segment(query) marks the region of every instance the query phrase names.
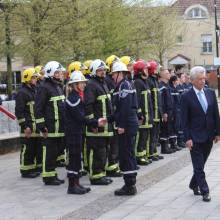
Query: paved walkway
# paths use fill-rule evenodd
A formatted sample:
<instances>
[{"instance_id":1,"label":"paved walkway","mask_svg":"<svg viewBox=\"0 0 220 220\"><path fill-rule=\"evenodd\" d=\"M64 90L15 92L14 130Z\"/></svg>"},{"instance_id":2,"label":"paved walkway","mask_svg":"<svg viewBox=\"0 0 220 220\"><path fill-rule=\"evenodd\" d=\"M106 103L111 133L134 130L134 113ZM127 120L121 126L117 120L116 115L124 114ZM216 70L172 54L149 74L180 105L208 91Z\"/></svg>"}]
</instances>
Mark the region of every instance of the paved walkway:
<instances>
[{"instance_id":1,"label":"paved walkway","mask_svg":"<svg viewBox=\"0 0 220 220\"><path fill-rule=\"evenodd\" d=\"M174 219L185 220L201 220L205 219L210 220L220 220L220 148L218 147L211 155L208 161L206 168L207 180L211 191L212 201L208 203L203 202L201 196L194 196L191 191L187 188L192 172L192 167L190 165L182 169L178 172L163 180L134 197L126 201L115 209L100 216L97 220L149 220L170 220Z\"/></svg>"},{"instance_id":2,"label":"paved walkway","mask_svg":"<svg viewBox=\"0 0 220 220\"><path fill-rule=\"evenodd\" d=\"M70 195L66 195L67 185L67 180L64 185L51 187L43 185L41 178L33 179L22 179L18 171L19 157L19 153L12 153L0 157L0 220L7 220L80 220L134 220L161 219L165 220L180 219L188 220L189 219L198 220L207 219L220 220L220 149L220 143L211 155L207 165L207 179L211 189L212 201L208 203L201 202L201 197L194 197L188 189L188 184L192 170L188 150L186 149L171 155L166 155L165 159L146 167L142 167L138 175L138 194L133 197L115 197L113 194L114 190L123 185L122 178L114 178L114 183L108 186L92 186L92 191L84 196ZM66 174L65 170L62 168L58 170L60 177L65 178ZM89 184L88 177L83 177L82 182L87 185Z\"/></svg>"}]
</instances>

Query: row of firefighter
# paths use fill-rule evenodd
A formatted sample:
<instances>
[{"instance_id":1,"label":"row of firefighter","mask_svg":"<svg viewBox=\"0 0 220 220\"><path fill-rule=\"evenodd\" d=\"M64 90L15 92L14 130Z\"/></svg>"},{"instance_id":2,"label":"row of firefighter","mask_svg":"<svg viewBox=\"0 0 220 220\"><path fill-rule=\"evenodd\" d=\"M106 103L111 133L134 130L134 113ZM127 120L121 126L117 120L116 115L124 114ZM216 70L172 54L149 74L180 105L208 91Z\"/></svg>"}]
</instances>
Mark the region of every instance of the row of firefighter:
<instances>
[{"instance_id":1,"label":"row of firefighter","mask_svg":"<svg viewBox=\"0 0 220 220\"><path fill-rule=\"evenodd\" d=\"M88 174L91 185L110 185L115 177L123 177L124 185L115 191L115 195L133 195L137 193L136 184L137 171L142 166L146 166L165 157L160 154L170 154L180 150L185 147L181 125L181 110L180 106L181 94L191 87L188 77L183 73L177 75L173 72L160 66L156 61L134 60L130 56L119 57L112 55L107 58L105 62L99 59L89 60L83 63L79 62L72 62L66 70L61 64L55 61L48 62L44 67L40 66L26 69L22 74L22 85L16 96L16 105L15 112L21 131L20 173L23 178L35 178L41 175L45 185L60 185L65 182L58 177L56 168L61 166L66 167L69 184L68 185L67 194L87 194L91 189L80 184L80 177Z\"/></svg>"}]
</instances>

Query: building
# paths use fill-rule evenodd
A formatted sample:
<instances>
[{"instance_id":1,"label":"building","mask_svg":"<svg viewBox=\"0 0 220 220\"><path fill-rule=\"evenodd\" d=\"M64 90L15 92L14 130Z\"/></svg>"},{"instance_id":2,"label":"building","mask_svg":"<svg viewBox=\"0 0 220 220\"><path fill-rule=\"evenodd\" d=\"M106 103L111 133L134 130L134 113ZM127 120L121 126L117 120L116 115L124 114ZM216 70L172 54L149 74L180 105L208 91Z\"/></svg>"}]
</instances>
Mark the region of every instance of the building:
<instances>
[{"instance_id":1,"label":"building","mask_svg":"<svg viewBox=\"0 0 220 220\"><path fill-rule=\"evenodd\" d=\"M177 43L175 48L168 52L167 57L169 67L174 68L178 71L182 69L188 70L191 67L197 65L201 65L205 67L208 71L216 71L216 66L214 66L214 58L216 57L215 30L214 4L214 0L177 0L171 6L178 12L179 18L183 23L183 30L181 34L177 36ZM218 17L220 18L220 0L217 0L217 9ZM220 26L220 19L218 19L218 22Z\"/></svg>"}]
</instances>

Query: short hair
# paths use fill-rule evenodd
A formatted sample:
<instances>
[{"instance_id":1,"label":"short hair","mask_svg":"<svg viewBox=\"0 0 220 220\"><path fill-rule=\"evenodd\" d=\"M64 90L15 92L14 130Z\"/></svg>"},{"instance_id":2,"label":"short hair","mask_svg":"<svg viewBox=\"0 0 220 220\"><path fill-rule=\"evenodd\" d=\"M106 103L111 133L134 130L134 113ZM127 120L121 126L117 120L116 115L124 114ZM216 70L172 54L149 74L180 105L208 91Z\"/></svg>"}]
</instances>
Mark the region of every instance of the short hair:
<instances>
[{"instance_id":1,"label":"short hair","mask_svg":"<svg viewBox=\"0 0 220 220\"><path fill-rule=\"evenodd\" d=\"M193 67L190 71L190 79L193 80L198 76L198 74L204 73L205 75L206 73L206 69L204 67L200 66L197 66Z\"/></svg>"}]
</instances>

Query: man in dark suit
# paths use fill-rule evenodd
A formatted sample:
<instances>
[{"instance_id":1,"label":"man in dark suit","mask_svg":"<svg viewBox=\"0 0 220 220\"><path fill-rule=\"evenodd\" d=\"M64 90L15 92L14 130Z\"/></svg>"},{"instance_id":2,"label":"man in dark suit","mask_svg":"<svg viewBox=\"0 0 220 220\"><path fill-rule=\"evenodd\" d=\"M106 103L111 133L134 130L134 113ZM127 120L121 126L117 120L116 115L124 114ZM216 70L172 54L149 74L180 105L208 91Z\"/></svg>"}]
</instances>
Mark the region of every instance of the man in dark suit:
<instances>
[{"instance_id":1,"label":"man in dark suit","mask_svg":"<svg viewBox=\"0 0 220 220\"><path fill-rule=\"evenodd\" d=\"M183 94L181 101L181 105L183 128L186 145L189 148L191 156L193 168L193 175L189 185L190 189L192 189L195 195L203 195L203 201L208 202L212 199L209 194L209 188L207 183L205 177L204 167L210 153L213 145L213 140L216 144L220 139L220 122L218 106L216 97L215 92L211 90L204 87L206 78L206 71L203 67L197 66L191 69L190 76L192 83L193 87L188 91Z\"/></svg>"}]
</instances>

